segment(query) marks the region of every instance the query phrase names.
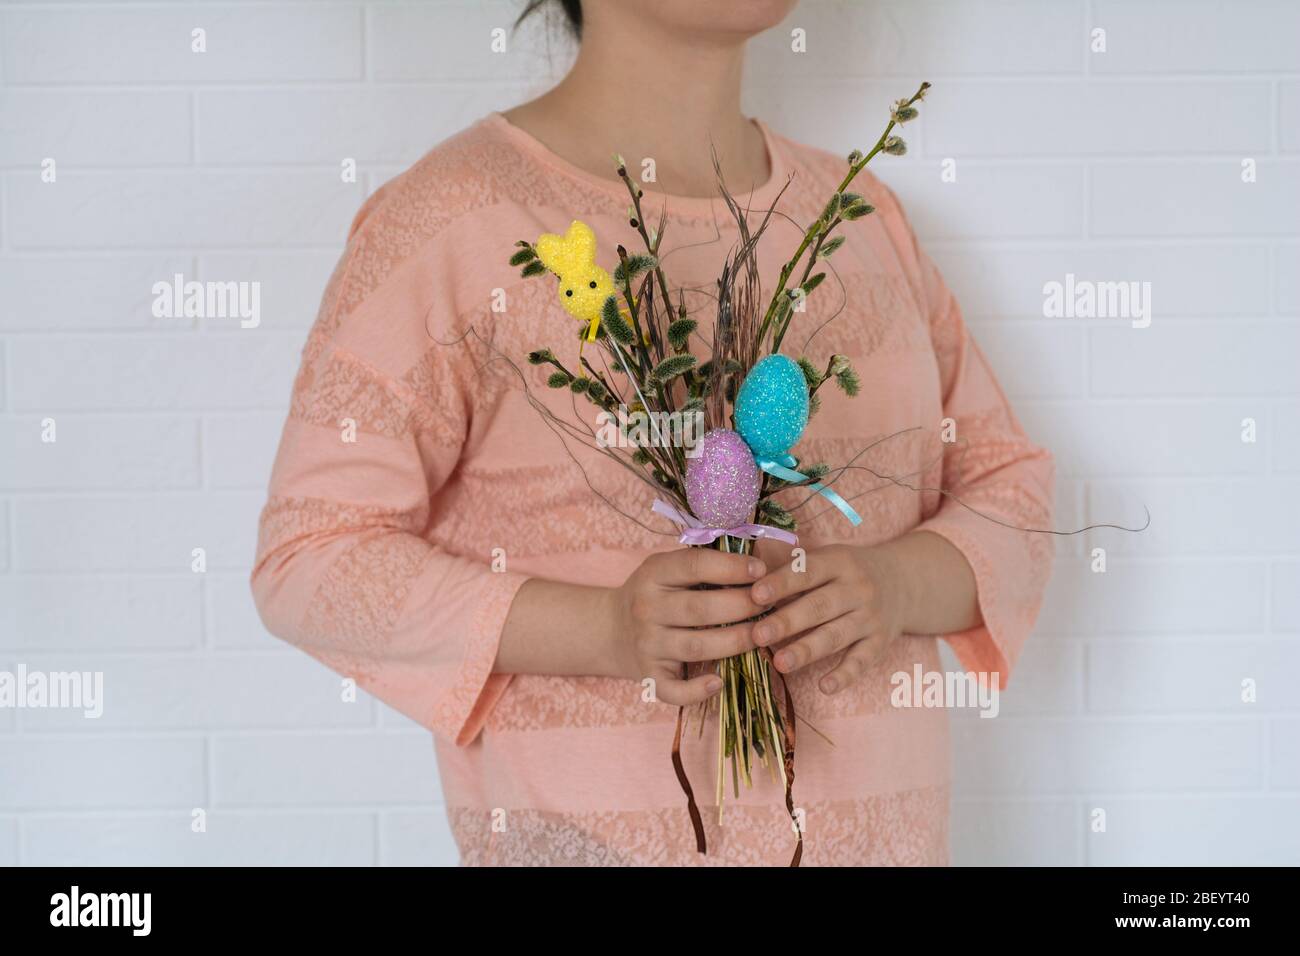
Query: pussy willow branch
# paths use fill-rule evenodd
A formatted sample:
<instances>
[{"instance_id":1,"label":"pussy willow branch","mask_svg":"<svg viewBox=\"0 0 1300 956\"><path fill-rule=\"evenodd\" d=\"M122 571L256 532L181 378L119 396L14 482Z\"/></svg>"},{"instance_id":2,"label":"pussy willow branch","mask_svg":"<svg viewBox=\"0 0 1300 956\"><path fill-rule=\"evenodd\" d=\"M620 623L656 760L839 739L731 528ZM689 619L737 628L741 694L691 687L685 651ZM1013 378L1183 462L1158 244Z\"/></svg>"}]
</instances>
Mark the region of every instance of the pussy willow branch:
<instances>
[{"instance_id":1,"label":"pussy willow branch","mask_svg":"<svg viewBox=\"0 0 1300 956\"><path fill-rule=\"evenodd\" d=\"M781 309L781 298L787 296L787 284L803 255L826 225L820 215L817 220L807 229L799 246L791 259L782 269L778 287L769 304L759 333L759 342L763 340ZM875 156L884 149L890 135L897 122L895 110L883 132L871 150L856 163L852 164L836 190L837 194L843 193L853 180L870 161ZM904 106L909 107L924 97L931 84L924 81L913 96L905 102ZM778 341L784 333L783 327L773 341ZM788 326L790 320L788 316L784 324Z\"/></svg>"},{"instance_id":2,"label":"pussy willow branch","mask_svg":"<svg viewBox=\"0 0 1300 956\"><path fill-rule=\"evenodd\" d=\"M625 248L619 245L617 250L623 270L621 289L629 310L635 339L633 348L642 372L637 390L646 414L650 416L657 410L672 412L676 409L669 391L662 382L654 379L648 365L655 361L646 343L647 338L640 321L641 313L645 312L648 326L653 327L653 300L648 279L641 283L642 293L638 300L632 289L632 279L628 265L629 258ZM650 421L656 434L655 439L665 446L660 455L668 465L659 469L680 484L684 482L686 463L682 450L662 441L656 421L652 416ZM651 389L658 402L658 409L651 408L643 392ZM607 332L606 341L622 360L622 352L617 342ZM631 376L630 366L624 362L625 371Z\"/></svg>"},{"instance_id":3,"label":"pussy willow branch","mask_svg":"<svg viewBox=\"0 0 1300 956\"><path fill-rule=\"evenodd\" d=\"M649 446L639 446L663 474L672 478L679 488L684 488L684 467L678 472L676 457L672 454L672 450L664 440L653 412L636 382L630 367L616 343L612 343L612 337L608 337L615 350L615 354L624 365L624 369L639 397L641 406L653 433L652 440Z\"/></svg>"},{"instance_id":4,"label":"pussy willow branch","mask_svg":"<svg viewBox=\"0 0 1300 956\"><path fill-rule=\"evenodd\" d=\"M833 368L836 356L832 355L830 359L828 359L826 369L820 378L818 382L809 389L809 395L810 399L816 396L816 394L823 385L832 378L831 369Z\"/></svg>"},{"instance_id":5,"label":"pussy willow branch","mask_svg":"<svg viewBox=\"0 0 1300 956\"><path fill-rule=\"evenodd\" d=\"M671 299L666 278L658 260L658 251L665 229L665 216L661 214L660 224L653 242L647 230L641 202L643 191L632 181L624 163L620 163L617 171L629 193L634 212L632 224L636 228L655 264L652 270L653 281L657 281L663 303L660 307L671 316ZM665 358L662 330L656 320L653 283L650 277L642 285L643 291L640 301L646 305L645 316L650 344L647 349L639 320L639 314L634 313L634 327L638 347L653 364ZM666 388L656 381L654 387L661 406L665 411L672 412L676 410L670 387ZM620 244L617 251L624 268L624 293L631 307L634 303L631 287L631 278L627 273L628 254ZM684 479L686 463L681 449L671 448L669 454L675 464L672 472L680 482ZM683 377L688 390L694 383L694 371L688 370ZM652 357L649 352L649 348L655 350Z\"/></svg>"},{"instance_id":6,"label":"pussy willow branch","mask_svg":"<svg viewBox=\"0 0 1300 956\"><path fill-rule=\"evenodd\" d=\"M826 240L834 229L844 221L840 215L836 215L824 229L820 231L813 246L796 288L801 289L808 281L813 269L817 264L819 254ZM791 313L773 337L772 352L778 352L793 317L793 307ZM836 192L842 192L842 188Z\"/></svg>"},{"instance_id":7,"label":"pussy willow branch","mask_svg":"<svg viewBox=\"0 0 1300 956\"><path fill-rule=\"evenodd\" d=\"M637 229L649 254L656 260L652 271L653 277L657 283L663 304L662 308L666 315L665 328L673 322L672 300L665 274L660 261L659 250L666 231L667 215L666 203L661 209L659 225L652 240L645 224L644 210L641 203L643 192L631 179L624 164L620 163L618 173L629 193L633 209L633 227ZM663 342L663 331L651 318L648 322L657 358L660 362L666 357ZM696 372L688 369L683 378L688 391L696 386Z\"/></svg>"},{"instance_id":8,"label":"pussy willow branch","mask_svg":"<svg viewBox=\"0 0 1300 956\"><path fill-rule=\"evenodd\" d=\"M627 264L628 258L626 251L620 244L617 249L623 271L623 280L621 284L621 291L626 302L634 333L634 341L633 346L638 367L641 372L643 385L653 363L653 359L647 353L644 334L641 327L639 306L631 287L631 278L628 274Z\"/></svg>"},{"instance_id":9,"label":"pussy willow branch","mask_svg":"<svg viewBox=\"0 0 1300 956\"><path fill-rule=\"evenodd\" d=\"M665 494L683 509L690 508L683 492L677 489L665 489L645 474L644 467L635 462L627 452L602 445L590 426L581 424L582 416L577 413L576 404L572 421L560 417L535 395L522 368L471 325L467 330L454 340L444 342L432 336L439 345L454 346L471 337L486 348L490 357L476 368L476 374L496 362L503 362L519 380L528 403L538 412L544 423L557 437L564 451L577 467L590 491L614 511L631 521L649 533L666 537L670 534L648 524L637 515L623 510L605 493L595 486L590 475L570 446L565 436L606 457L625 469L657 494Z\"/></svg>"},{"instance_id":10,"label":"pussy willow branch","mask_svg":"<svg viewBox=\"0 0 1300 956\"><path fill-rule=\"evenodd\" d=\"M649 254L655 258L656 264L653 271L659 286L665 309L671 310L671 299L666 278L658 260L658 250L664 234L666 209L661 215L660 225L652 242L645 225L645 219L641 203L643 192L631 179L624 164L620 163L618 173L629 193L634 209L633 225L641 236ZM664 358L662 342L656 335L655 344L659 361Z\"/></svg>"},{"instance_id":11,"label":"pussy willow branch","mask_svg":"<svg viewBox=\"0 0 1300 956\"><path fill-rule=\"evenodd\" d=\"M605 389L608 395L615 399L621 400L621 394L613 389L605 378L591 364L585 357L580 359L582 365L590 374L592 378L600 383Z\"/></svg>"}]
</instances>

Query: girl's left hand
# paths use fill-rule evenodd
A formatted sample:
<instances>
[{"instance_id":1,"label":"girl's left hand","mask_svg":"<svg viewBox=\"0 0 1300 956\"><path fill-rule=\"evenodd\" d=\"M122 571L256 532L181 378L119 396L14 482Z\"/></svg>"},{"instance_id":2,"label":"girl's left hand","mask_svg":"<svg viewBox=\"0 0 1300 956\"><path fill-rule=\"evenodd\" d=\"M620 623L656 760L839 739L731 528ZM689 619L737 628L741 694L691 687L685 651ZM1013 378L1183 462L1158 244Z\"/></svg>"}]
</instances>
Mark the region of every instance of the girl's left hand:
<instances>
[{"instance_id":1,"label":"girl's left hand","mask_svg":"<svg viewBox=\"0 0 1300 956\"><path fill-rule=\"evenodd\" d=\"M820 690L828 694L838 693L859 679L883 654L888 645L903 632L911 598L905 577L888 546L834 545L808 550L801 571L792 561L767 563L776 569L753 584L751 596L756 605L780 607L757 624L753 636L756 644L767 647L793 637L774 657L775 668L785 675L843 650L843 660L819 681Z\"/></svg>"}]
</instances>

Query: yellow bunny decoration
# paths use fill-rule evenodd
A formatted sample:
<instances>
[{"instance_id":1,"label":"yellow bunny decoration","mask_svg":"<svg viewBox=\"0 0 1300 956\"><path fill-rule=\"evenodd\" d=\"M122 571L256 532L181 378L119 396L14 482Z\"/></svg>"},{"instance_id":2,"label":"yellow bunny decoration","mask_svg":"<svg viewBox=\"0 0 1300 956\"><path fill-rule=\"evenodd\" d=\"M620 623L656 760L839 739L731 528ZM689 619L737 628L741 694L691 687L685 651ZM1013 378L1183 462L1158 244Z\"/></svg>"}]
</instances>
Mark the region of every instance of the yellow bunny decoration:
<instances>
[{"instance_id":1,"label":"yellow bunny decoration","mask_svg":"<svg viewBox=\"0 0 1300 956\"><path fill-rule=\"evenodd\" d=\"M535 247L542 264L558 277L560 302L569 314L589 324L586 341L594 341L599 329L602 307L609 296L617 294L610 274L595 263L596 236L587 224L575 219L564 235L544 233L538 240Z\"/></svg>"}]
</instances>

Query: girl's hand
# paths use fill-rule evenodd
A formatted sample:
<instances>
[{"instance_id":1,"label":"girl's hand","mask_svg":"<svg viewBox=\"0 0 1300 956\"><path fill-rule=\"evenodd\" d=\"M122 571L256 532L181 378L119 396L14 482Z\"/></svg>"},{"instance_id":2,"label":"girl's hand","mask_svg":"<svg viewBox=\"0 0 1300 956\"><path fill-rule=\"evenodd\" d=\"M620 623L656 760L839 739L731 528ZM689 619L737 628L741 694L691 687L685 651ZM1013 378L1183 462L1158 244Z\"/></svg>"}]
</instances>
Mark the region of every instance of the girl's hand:
<instances>
[{"instance_id":1,"label":"girl's hand","mask_svg":"<svg viewBox=\"0 0 1300 956\"><path fill-rule=\"evenodd\" d=\"M638 680L654 678L656 699L677 706L698 703L719 692L723 684L716 674L706 674L683 680L683 663L722 659L753 649L753 622L745 622L765 609L752 601L749 585L766 573L766 566L760 559L702 548L687 548L649 556L621 587L608 591L616 645L622 658L619 670L623 676ZM727 586L713 589L691 590L692 586L702 583Z\"/></svg>"},{"instance_id":2,"label":"girl's hand","mask_svg":"<svg viewBox=\"0 0 1300 956\"><path fill-rule=\"evenodd\" d=\"M764 647L794 637L774 655L774 665L785 675L843 650L843 660L819 681L820 690L829 695L841 691L861 677L883 654L888 645L904 631L912 601L906 579L889 547L835 545L808 550L803 570L797 572L789 561L757 582L751 588L753 602L764 607L783 605L755 625L754 641Z\"/></svg>"}]
</instances>

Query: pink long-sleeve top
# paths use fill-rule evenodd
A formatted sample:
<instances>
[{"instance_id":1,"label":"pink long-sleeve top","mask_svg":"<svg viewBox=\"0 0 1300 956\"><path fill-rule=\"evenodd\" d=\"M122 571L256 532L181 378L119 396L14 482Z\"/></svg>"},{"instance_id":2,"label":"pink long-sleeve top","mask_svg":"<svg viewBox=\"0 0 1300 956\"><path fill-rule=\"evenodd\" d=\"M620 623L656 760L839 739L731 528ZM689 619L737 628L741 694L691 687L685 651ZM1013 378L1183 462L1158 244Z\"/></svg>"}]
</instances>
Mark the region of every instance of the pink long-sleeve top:
<instances>
[{"instance_id":1,"label":"pink long-sleeve top","mask_svg":"<svg viewBox=\"0 0 1300 956\"><path fill-rule=\"evenodd\" d=\"M623 186L575 168L496 113L441 144L369 199L358 215L305 347L261 522L252 589L267 627L432 731L450 824L465 864L786 864L794 845L781 785L762 774L718 815L714 797L716 732L685 738L682 755L704 815L710 853L697 855L683 796L669 761L676 709L644 700L638 681L493 674L500 633L516 591L531 576L606 586L620 585L650 551L678 547L670 525L650 514L651 491L617 465L571 441L569 452L528 401L523 382L558 415L594 417L594 406L543 384L547 370L525 364L527 351L549 345L569 365L577 353L576 324L559 306L553 279L523 279L507 262L513 243L584 220L598 233L600 264L612 269L616 242L637 249ZM783 350L823 364L832 352L852 357L864 386L855 399L830 388L795 453L806 463L844 464L870 446L835 486L865 518L855 529L818 499L799 510L801 545L883 542L917 528L939 533L959 549L974 570L983 625L946 638L966 669L1008 676L1035 619L1051 563L1048 537L1010 529L971 511L1023 528L1049 526L1053 468L1048 454L1028 441L930 258L920 249L893 194L865 172L855 186L878 210L842 228L849 240L831 261L836 269L796 318ZM805 825L805 864L933 864L946 862L950 764L945 711L890 706L891 674L939 669L938 637L908 635L852 689L826 697L816 685L836 659L812 665L789 679L797 713L835 744L805 730L799 734L794 798ZM736 233L719 199L662 197L646 185L651 222L666 201L670 218L662 257L671 285L690 288L688 304L710 328L709 294ZM765 209L793 174L779 209L799 224L814 220L844 174L844 159L791 142L762 125L773 176L751 193L750 206ZM799 228L778 218L762 242L760 262L769 285L799 241ZM939 440L946 418L955 424L957 442ZM598 493L641 521L611 511ZM935 492L950 489L968 508Z\"/></svg>"}]
</instances>

